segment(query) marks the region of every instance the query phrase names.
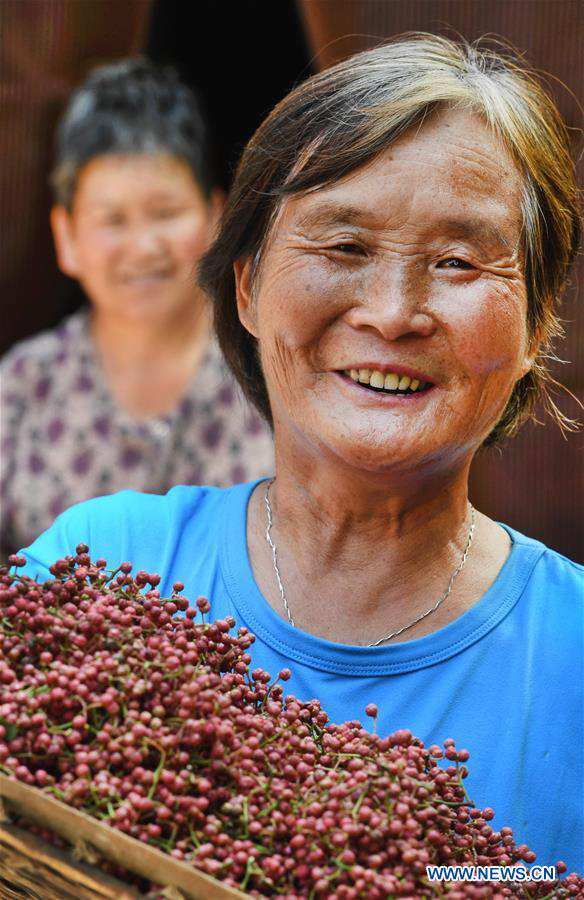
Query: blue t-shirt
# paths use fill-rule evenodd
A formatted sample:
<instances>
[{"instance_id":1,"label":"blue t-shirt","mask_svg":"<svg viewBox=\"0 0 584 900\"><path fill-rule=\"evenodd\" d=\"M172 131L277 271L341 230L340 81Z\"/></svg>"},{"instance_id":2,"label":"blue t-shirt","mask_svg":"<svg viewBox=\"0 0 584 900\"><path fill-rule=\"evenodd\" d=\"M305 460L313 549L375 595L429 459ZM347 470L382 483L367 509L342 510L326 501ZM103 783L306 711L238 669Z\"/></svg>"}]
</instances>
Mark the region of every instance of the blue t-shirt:
<instances>
[{"instance_id":1,"label":"blue t-shirt","mask_svg":"<svg viewBox=\"0 0 584 900\"><path fill-rule=\"evenodd\" d=\"M332 721L359 719L372 728L363 710L370 701L379 706L378 732L381 736L399 728L408 728L428 745L452 737L471 752L466 790L476 806L495 808L493 827L512 826L517 843L527 843L544 865L564 858L570 870L584 871L584 747L583 654L584 568L505 525L514 545L494 584L473 607L441 630L418 639L372 648L333 643L298 630L273 611L255 584L246 545L246 506L257 481L225 489L179 485L163 496L126 491L73 506L24 552L28 559L27 573L46 579L49 565L85 541L93 558L104 557L112 567L127 559L138 569L160 573L162 596L169 596L174 581L181 580L191 601L204 594L211 602L211 619L232 615L257 636L250 650L253 664L275 674L284 666L294 673L285 688L303 701L318 698Z\"/></svg>"}]
</instances>

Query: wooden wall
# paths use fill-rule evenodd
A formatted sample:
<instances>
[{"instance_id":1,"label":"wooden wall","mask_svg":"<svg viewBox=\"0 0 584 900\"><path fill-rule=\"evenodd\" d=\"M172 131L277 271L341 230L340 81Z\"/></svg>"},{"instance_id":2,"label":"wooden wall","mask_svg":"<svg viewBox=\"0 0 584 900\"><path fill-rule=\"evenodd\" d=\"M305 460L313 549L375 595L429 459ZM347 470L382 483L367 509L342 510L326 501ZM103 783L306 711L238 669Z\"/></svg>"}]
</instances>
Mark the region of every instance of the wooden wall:
<instances>
[{"instance_id":1,"label":"wooden wall","mask_svg":"<svg viewBox=\"0 0 584 900\"><path fill-rule=\"evenodd\" d=\"M73 284L59 275L54 256L48 218L51 199L48 183L53 153L53 133L57 119L72 89L94 65L140 51L144 43L150 8L149 0L46 0L0 0L0 160L0 223L2 231L0 246L0 353L21 338L53 325L67 312L79 304L80 294Z\"/></svg>"}]
</instances>

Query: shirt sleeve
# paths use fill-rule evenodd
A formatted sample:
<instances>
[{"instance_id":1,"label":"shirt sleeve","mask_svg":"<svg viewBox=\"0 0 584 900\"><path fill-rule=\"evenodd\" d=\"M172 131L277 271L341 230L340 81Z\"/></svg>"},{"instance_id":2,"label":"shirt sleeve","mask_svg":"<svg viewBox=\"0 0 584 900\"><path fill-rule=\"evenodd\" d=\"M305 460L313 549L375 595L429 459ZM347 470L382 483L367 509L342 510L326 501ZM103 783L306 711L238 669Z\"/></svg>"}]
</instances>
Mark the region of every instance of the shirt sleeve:
<instances>
[{"instance_id":1,"label":"shirt sleeve","mask_svg":"<svg viewBox=\"0 0 584 900\"><path fill-rule=\"evenodd\" d=\"M51 564L68 555L75 555L78 543L87 544L92 561L105 558L108 571L117 569L122 561L131 561L135 570L159 571L166 570L181 539L183 519L189 520L202 493L199 488L185 491L175 490L164 496L145 494L129 490L87 500L70 507L58 517L49 528L28 547L20 551L27 561L24 574L44 580L52 577L49 571Z\"/></svg>"},{"instance_id":2,"label":"shirt sleeve","mask_svg":"<svg viewBox=\"0 0 584 900\"><path fill-rule=\"evenodd\" d=\"M13 532L13 498L11 490L11 483L16 469L17 461L20 425L25 415L27 403L27 380L25 376L29 362L23 352L15 348L5 356L0 363L0 559L4 560L8 554L16 551Z\"/></svg>"},{"instance_id":3,"label":"shirt sleeve","mask_svg":"<svg viewBox=\"0 0 584 900\"><path fill-rule=\"evenodd\" d=\"M41 582L53 577L49 570L51 565L60 559L68 555L75 555L77 544L82 543L89 544L91 531L87 507L90 503L81 503L72 507L57 517L53 524L28 547L19 552L26 558L26 565L21 571L25 574Z\"/></svg>"}]
</instances>

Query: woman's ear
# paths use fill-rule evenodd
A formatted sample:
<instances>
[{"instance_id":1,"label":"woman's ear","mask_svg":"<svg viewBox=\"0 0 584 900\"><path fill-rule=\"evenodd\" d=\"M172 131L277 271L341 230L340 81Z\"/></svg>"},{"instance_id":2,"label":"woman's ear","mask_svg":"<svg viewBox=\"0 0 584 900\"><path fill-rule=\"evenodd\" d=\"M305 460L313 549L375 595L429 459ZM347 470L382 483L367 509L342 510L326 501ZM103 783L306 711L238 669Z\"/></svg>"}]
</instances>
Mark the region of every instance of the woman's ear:
<instances>
[{"instance_id":1,"label":"woman's ear","mask_svg":"<svg viewBox=\"0 0 584 900\"><path fill-rule=\"evenodd\" d=\"M542 338L542 329L537 327L528 342L528 348L524 357L523 365L521 371L521 378L523 378L532 368L540 349Z\"/></svg>"},{"instance_id":2,"label":"woman's ear","mask_svg":"<svg viewBox=\"0 0 584 900\"><path fill-rule=\"evenodd\" d=\"M59 267L63 273L73 278L79 278L79 269L76 251L76 244L73 232L73 225L70 214L63 205L56 205L51 209L50 220L55 247L57 260Z\"/></svg>"},{"instance_id":3,"label":"woman's ear","mask_svg":"<svg viewBox=\"0 0 584 900\"><path fill-rule=\"evenodd\" d=\"M234 272L237 304L239 319L248 332L253 336L257 338L256 305L254 301L252 286L252 257L238 259L234 263Z\"/></svg>"}]
</instances>

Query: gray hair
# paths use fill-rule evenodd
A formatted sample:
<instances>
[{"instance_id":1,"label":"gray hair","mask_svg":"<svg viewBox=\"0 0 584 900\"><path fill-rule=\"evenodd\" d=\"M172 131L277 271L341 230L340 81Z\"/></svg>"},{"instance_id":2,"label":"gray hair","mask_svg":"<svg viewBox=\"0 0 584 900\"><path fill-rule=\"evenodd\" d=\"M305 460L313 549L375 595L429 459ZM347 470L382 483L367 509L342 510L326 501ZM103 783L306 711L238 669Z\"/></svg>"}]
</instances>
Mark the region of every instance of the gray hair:
<instances>
[{"instance_id":1,"label":"gray hair","mask_svg":"<svg viewBox=\"0 0 584 900\"><path fill-rule=\"evenodd\" d=\"M108 154L167 154L184 160L189 166L204 195L209 197L214 181L207 144L207 134L201 111L193 92L179 81L177 73L169 67L161 68L142 58L131 58L94 69L82 85L75 90L58 126L56 142L56 159L51 181L56 202L70 209L81 169L95 157Z\"/></svg>"}]
</instances>

